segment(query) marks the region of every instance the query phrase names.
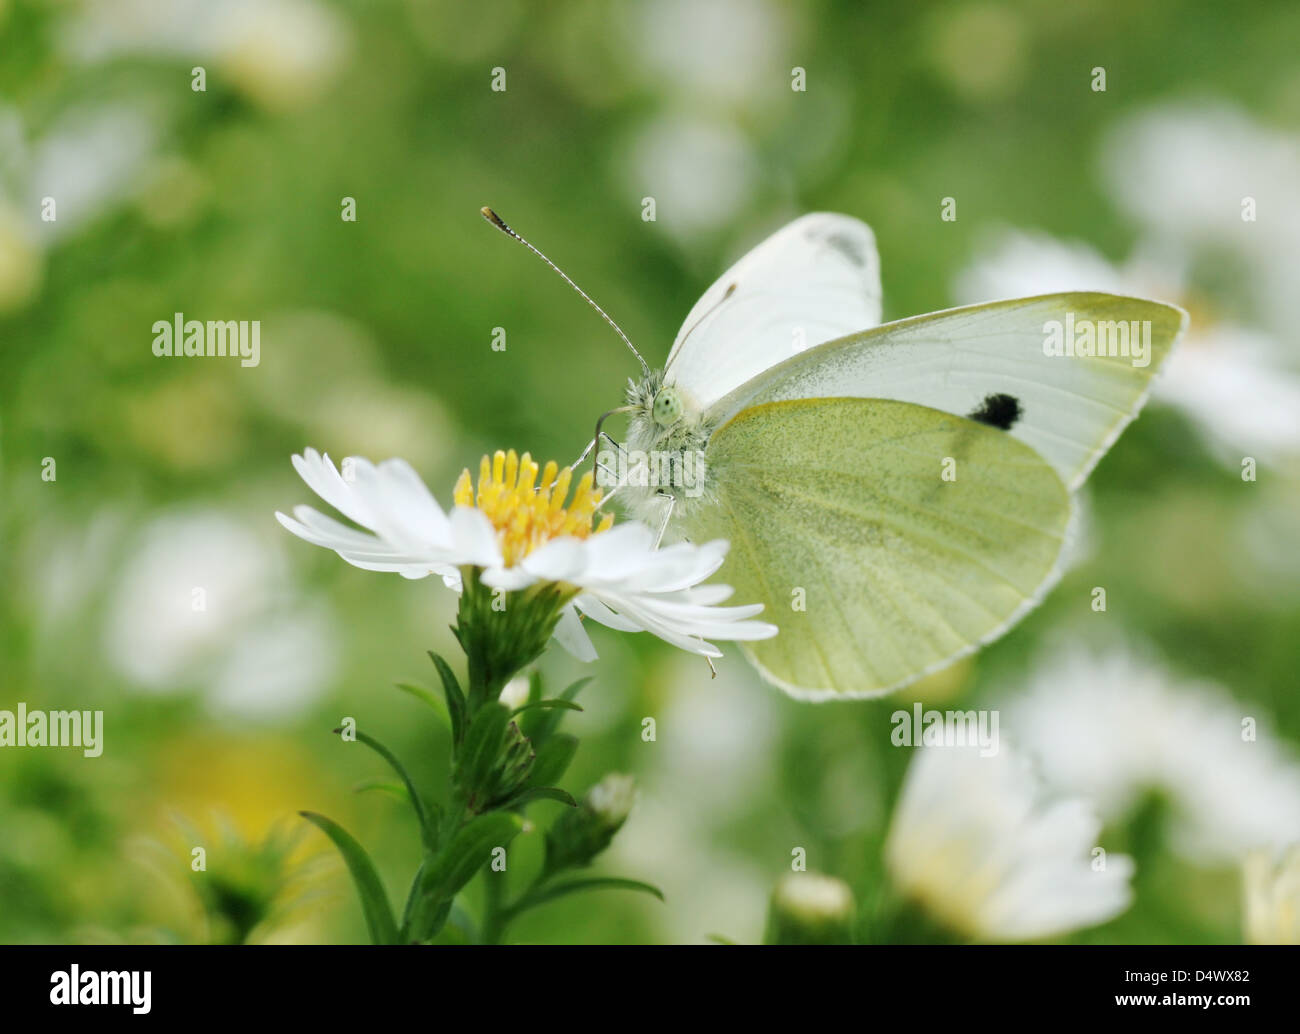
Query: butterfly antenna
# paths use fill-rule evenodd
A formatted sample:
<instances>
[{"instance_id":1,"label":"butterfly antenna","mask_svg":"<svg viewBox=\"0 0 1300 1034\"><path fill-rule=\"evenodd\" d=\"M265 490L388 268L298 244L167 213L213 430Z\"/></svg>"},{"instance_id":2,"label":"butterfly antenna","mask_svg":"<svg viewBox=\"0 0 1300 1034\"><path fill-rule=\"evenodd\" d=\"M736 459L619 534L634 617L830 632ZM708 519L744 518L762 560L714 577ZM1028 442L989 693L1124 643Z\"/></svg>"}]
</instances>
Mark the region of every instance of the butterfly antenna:
<instances>
[{"instance_id":1,"label":"butterfly antenna","mask_svg":"<svg viewBox=\"0 0 1300 1034\"><path fill-rule=\"evenodd\" d=\"M485 219L508 236L519 242L544 262L553 270L591 306L615 331L631 351L641 366L644 374L648 376L651 373L647 363L620 327L602 308L548 257L513 229L494 211L485 205L480 211Z\"/></svg>"}]
</instances>

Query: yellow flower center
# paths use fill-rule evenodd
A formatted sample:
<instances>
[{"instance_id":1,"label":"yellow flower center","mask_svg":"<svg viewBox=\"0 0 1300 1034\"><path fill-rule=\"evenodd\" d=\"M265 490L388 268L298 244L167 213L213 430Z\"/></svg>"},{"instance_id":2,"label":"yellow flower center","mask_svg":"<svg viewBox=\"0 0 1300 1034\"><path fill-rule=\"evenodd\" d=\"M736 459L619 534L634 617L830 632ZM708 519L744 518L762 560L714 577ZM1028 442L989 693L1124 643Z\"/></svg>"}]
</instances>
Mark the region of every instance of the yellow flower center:
<instances>
[{"instance_id":1,"label":"yellow flower center","mask_svg":"<svg viewBox=\"0 0 1300 1034\"><path fill-rule=\"evenodd\" d=\"M572 480L572 471L568 466L562 469L552 460L542 470L527 452L520 456L513 451L498 451L490 458L484 455L480 464L477 491L468 469L463 470L455 486L454 500L457 505L477 508L487 516L496 530L506 566L513 566L538 547L554 538L573 537L583 539L606 530L613 524L613 514L606 514L595 524L595 513L603 494L594 487L593 473L589 472L580 477L571 499L566 503Z\"/></svg>"}]
</instances>

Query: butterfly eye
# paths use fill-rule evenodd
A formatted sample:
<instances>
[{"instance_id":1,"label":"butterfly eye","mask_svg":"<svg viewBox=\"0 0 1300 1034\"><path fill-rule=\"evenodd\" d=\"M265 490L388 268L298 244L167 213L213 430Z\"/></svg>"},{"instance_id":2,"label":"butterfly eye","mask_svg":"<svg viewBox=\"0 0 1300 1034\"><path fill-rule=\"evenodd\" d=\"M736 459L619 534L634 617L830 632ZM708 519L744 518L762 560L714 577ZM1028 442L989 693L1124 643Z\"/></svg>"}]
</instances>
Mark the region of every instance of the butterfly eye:
<instances>
[{"instance_id":1,"label":"butterfly eye","mask_svg":"<svg viewBox=\"0 0 1300 1034\"><path fill-rule=\"evenodd\" d=\"M653 404L653 416L655 423L663 427L668 427L677 421L682 415L683 407L680 397L673 388L663 388L656 394Z\"/></svg>"}]
</instances>

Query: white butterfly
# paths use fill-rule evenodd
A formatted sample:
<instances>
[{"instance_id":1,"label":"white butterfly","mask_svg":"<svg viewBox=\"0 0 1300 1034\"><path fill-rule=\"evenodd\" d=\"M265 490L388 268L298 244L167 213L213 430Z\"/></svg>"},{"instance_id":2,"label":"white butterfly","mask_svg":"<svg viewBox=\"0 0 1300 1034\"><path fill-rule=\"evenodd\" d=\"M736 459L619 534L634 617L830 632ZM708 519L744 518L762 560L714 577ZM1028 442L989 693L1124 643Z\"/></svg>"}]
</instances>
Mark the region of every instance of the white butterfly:
<instances>
[{"instance_id":1,"label":"white butterfly","mask_svg":"<svg viewBox=\"0 0 1300 1034\"><path fill-rule=\"evenodd\" d=\"M663 369L631 382L623 411L631 413L627 441L597 458L603 479L614 478L630 512L693 539L727 538L732 546L721 575L781 629L777 638L743 647L765 677L793 694L812 699L869 697L888 692L946 665L1002 634L1040 601L1056 581L1072 509L1070 496L1139 410L1153 375L1187 324L1184 311L1158 302L1092 292L1058 294L965 307L880 325L881 287L875 237L864 223L848 216L818 212L795 220L749 252L716 281L687 315Z\"/></svg>"}]
</instances>

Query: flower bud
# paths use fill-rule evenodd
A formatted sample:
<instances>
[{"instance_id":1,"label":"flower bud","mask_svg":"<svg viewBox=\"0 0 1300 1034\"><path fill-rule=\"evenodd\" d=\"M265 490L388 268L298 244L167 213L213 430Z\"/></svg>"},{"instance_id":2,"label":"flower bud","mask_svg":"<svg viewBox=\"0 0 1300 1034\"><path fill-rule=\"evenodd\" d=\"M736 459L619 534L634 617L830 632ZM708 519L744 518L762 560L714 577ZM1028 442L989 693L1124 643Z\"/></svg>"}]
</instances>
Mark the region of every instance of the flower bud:
<instances>
[{"instance_id":1,"label":"flower bud","mask_svg":"<svg viewBox=\"0 0 1300 1034\"><path fill-rule=\"evenodd\" d=\"M635 801L635 779L631 775L611 773L590 790L586 798L586 803L608 830L611 836L624 824Z\"/></svg>"},{"instance_id":2,"label":"flower bud","mask_svg":"<svg viewBox=\"0 0 1300 1034\"><path fill-rule=\"evenodd\" d=\"M782 945L829 944L852 944L855 908L854 897L848 885L840 880L819 873L788 873L777 883L770 901L766 943Z\"/></svg>"},{"instance_id":3,"label":"flower bud","mask_svg":"<svg viewBox=\"0 0 1300 1034\"><path fill-rule=\"evenodd\" d=\"M635 779L630 775L611 773L590 790L578 807L565 812L555 823L547 834L546 870L550 875L563 869L586 865L607 848L613 837L626 821L635 799Z\"/></svg>"}]
</instances>

